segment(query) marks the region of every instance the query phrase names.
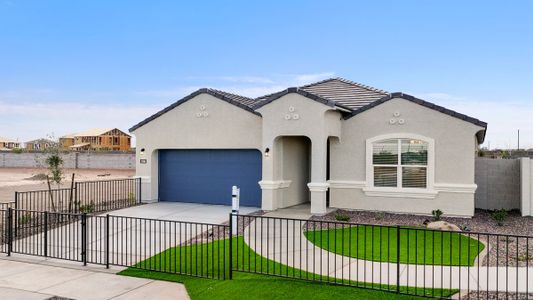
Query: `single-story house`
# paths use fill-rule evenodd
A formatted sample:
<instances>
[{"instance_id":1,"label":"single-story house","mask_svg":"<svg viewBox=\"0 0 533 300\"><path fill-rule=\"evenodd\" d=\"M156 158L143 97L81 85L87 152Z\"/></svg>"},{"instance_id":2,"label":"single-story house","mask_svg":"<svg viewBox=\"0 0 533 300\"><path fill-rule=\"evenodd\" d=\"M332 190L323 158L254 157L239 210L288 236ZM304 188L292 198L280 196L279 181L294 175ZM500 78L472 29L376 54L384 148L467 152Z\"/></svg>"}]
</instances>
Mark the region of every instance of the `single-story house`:
<instances>
[{"instance_id":1,"label":"single-story house","mask_svg":"<svg viewBox=\"0 0 533 300\"><path fill-rule=\"evenodd\" d=\"M13 151L11 150L20 148L20 144L19 142L9 138L1 137L0 138L0 151Z\"/></svg>"},{"instance_id":2,"label":"single-story house","mask_svg":"<svg viewBox=\"0 0 533 300\"><path fill-rule=\"evenodd\" d=\"M49 139L42 138L38 139L25 142L25 146L26 150L31 151L42 151L54 146L57 143Z\"/></svg>"},{"instance_id":3,"label":"single-story house","mask_svg":"<svg viewBox=\"0 0 533 300\"><path fill-rule=\"evenodd\" d=\"M390 93L340 78L334 78L303 86L291 88L258 98L251 98L213 89L204 88L194 92L134 126L129 131L136 135L137 175L142 178L143 197L151 200L227 204L231 204L231 185L241 188L241 205L258 206L265 210L273 210L309 202L313 214L324 214L328 207L405 213L430 214L432 210L440 209L447 215L470 216L474 215L474 163L478 147L484 140L487 124L479 120L403 93Z\"/></svg>"}]
</instances>

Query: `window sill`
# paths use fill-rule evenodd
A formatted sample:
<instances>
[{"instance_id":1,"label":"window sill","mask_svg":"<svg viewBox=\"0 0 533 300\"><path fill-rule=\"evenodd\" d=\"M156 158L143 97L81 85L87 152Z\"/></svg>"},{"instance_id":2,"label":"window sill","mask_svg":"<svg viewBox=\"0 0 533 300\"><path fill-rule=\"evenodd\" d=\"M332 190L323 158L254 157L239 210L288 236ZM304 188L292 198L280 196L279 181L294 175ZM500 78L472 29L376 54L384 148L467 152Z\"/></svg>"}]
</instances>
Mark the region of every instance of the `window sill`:
<instances>
[{"instance_id":1,"label":"window sill","mask_svg":"<svg viewBox=\"0 0 533 300\"><path fill-rule=\"evenodd\" d=\"M436 198L438 191L431 189L416 189L394 188L367 187L362 189L366 196L381 197L404 198L432 199Z\"/></svg>"}]
</instances>

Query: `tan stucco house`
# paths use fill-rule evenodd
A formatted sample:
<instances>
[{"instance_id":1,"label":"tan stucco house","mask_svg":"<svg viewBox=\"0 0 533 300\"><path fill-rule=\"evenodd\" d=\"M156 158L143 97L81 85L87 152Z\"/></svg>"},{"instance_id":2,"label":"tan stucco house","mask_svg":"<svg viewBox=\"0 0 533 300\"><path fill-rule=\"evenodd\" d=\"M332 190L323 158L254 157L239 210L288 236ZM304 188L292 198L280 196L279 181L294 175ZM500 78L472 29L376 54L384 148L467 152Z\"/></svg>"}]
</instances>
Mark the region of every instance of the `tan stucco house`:
<instances>
[{"instance_id":1,"label":"tan stucco house","mask_svg":"<svg viewBox=\"0 0 533 300\"><path fill-rule=\"evenodd\" d=\"M290 88L280 92L257 98L250 98L212 89L200 89L134 126L130 130L137 138L137 175L142 178L143 198L157 201L170 201L231 204L231 185L241 187L241 205L259 206L266 211L310 202L312 214L324 214L328 207L405 213L428 214L435 209L440 209L449 215L470 216L474 215L474 164L477 148L484 140L487 124L479 120L403 93L390 93L339 78L333 78L305 86Z\"/></svg>"}]
</instances>

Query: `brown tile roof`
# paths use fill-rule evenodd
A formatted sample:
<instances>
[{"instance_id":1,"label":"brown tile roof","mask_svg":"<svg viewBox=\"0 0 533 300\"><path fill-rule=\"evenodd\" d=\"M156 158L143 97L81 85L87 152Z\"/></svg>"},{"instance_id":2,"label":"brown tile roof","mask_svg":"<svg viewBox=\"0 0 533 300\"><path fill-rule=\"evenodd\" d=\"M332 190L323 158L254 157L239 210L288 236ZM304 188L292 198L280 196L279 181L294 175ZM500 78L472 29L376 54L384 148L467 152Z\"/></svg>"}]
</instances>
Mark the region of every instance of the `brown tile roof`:
<instances>
[{"instance_id":1,"label":"brown tile roof","mask_svg":"<svg viewBox=\"0 0 533 300\"><path fill-rule=\"evenodd\" d=\"M300 87L298 88L302 90L332 101L341 106L354 110L358 109L375 101L389 94L388 92L340 78L332 78Z\"/></svg>"}]
</instances>

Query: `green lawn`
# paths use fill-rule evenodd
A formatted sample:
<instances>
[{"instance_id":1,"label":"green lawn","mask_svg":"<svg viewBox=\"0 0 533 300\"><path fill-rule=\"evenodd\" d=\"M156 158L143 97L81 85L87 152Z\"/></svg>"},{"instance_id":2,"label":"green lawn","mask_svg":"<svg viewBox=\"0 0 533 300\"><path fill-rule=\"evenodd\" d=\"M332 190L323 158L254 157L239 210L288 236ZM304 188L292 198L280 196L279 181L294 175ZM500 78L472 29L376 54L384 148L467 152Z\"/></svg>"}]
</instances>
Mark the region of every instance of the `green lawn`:
<instances>
[{"instance_id":1,"label":"green lawn","mask_svg":"<svg viewBox=\"0 0 533 300\"><path fill-rule=\"evenodd\" d=\"M175 247L167 250L119 273L123 275L164 280L184 283L191 298L196 299L231 299L235 298L254 299L331 299L335 298L354 299L418 299L418 297L403 295L381 291L328 284L327 281L334 282L334 278L316 275L277 263L258 255L246 245L241 237L233 237L234 249L239 248L239 258L237 263L236 250L233 256L233 267L242 270L251 270L284 276L306 278L325 281L323 282L313 282L277 277L268 275L254 274L233 271L233 280L204 279L192 276L172 274L177 271L194 275L208 274L223 277L229 277L229 269L221 264L215 263L229 259L229 239L196 245ZM435 289L426 289L401 287L400 291L413 294L424 295L448 296L458 291ZM338 283L385 289L396 290L396 286L374 285L345 280L337 280Z\"/></svg>"},{"instance_id":2,"label":"green lawn","mask_svg":"<svg viewBox=\"0 0 533 300\"><path fill-rule=\"evenodd\" d=\"M411 228L400 228L400 262L414 264L465 266L472 266L476 257L484 248L484 244L462 234ZM390 262L397 263L397 227L379 227L362 225L326 230L308 231L304 233L307 239L319 247L332 252L351 257L375 261Z\"/></svg>"}]
</instances>

